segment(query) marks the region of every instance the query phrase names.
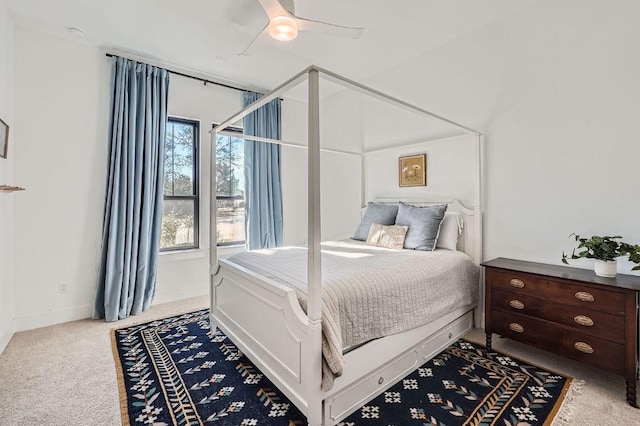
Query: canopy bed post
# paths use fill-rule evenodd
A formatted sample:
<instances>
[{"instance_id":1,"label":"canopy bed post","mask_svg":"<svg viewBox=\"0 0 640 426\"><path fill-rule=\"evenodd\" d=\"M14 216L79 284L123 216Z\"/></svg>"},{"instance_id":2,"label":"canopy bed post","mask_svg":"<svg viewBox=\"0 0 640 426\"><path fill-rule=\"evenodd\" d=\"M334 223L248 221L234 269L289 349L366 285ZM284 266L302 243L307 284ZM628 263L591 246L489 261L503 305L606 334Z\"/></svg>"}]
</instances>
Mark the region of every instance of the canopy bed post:
<instances>
[{"instance_id":1,"label":"canopy bed post","mask_svg":"<svg viewBox=\"0 0 640 426\"><path fill-rule=\"evenodd\" d=\"M210 292L209 296L210 300L210 307L216 306L215 299L214 284L219 267L218 263L217 250L217 200L215 196L216 186L216 174L214 168L216 164L216 138L217 134L213 131L210 131L211 143L211 150L210 159L212 167L212 171L209 175L210 187L210 207L209 240L209 264ZM217 327L214 321L213 315L210 314L211 333L215 333Z\"/></svg>"},{"instance_id":2,"label":"canopy bed post","mask_svg":"<svg viewBox=\"0 0 640 426\"><path fill-rule=\"evenodd\" d=\"M483 182L483 154L484 147L482 134L476 132L475 160L477 177L476 182L475 192L474 209L481 213L482 207L484 205ZM476 257L478 262L483 262L483 257L482 250L483 250L481 238L475 242ZM478 225L481 230L482 222L482 216L480 213L476 219L479 221Z\"/></svg>"},{"instance_id":3,"label":"canopy bed post","mask_svg":"<svg viewBox=\"0 0 640 426\"><path fill-rule=\"evenodd\" d=\"M367 159L366 155L362 154L360 155L361 177L361 201L360 203L361 207L366 206L368 194L367 175ZM364 153L364 148L363 151Z\"/></svg>"},{"instance_id":4,"label":"canopy bed post","mask_svg":"<svg viewBox=\"0 0 640 426\"><path fill-rule=\"evenodd\" d=\"M482 235L483 229L483 213L482 208L485 204L483 189L484 187L484 136L480 133L476 132L477 141L476 148L476 162L477 167L476 198L474 207L475 213L475 225L478 231L479 235ZM479 287L480 297L478 303L478 307L475 312L474 319L476 327L484 328L485 319L484 298L485 285L484 284L484 274L480 274L480 280ZM479 263L483 262L483 238L478 238L475 242L476 261Z\"/></svg>"},{"instance_id":5,"label":"canopy bed post","mask_svg":"<svg viewBox=\"0 0 640 426\"><path fill-rule=\"evenodd\" d=\"M321 340L322 336L321 319L322 315L321 228L321 220L320 161L319 72L313 69L309 71L308 84L308 192L308 262L307 266L308 300L307 314L309 321L310 344L302 349L307 351L305 358L309 366L303 370L303 374L308 374L307 386L309 395L307 411L308 424L312 426L320 426L322 422L322 399L320 385L322 377Z\"/></svg>"}]
</instances>

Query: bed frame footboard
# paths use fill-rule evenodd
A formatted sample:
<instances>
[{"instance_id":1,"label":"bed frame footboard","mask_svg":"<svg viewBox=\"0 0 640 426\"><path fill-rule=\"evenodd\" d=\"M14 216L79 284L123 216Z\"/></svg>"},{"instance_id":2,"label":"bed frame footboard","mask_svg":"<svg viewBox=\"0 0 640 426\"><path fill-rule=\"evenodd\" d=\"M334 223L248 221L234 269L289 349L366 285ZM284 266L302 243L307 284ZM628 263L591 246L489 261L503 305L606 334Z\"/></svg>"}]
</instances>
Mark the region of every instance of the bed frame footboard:
<instances>
[{"instance_id":1,"label":"bed frame footboard","mask_svg":"<svg viewBox=\"0 0 640 426\"><path fill-rule=\"evenodd\" d=\"M318 361L320 356L321 328L320 323L313 327L298 302L295 291L276 282L257 276L253 272L220 259L218 272L211 277L211 309L210 314L211 326L220 328L243 353L247 355L262 372L297 406L308 415L310 397L307 384L315 379L308 377L315 368L309 365L313 360L305 354L310 346L318 348ZM318 386L315 397L320 398L320 371L318 375L315 382ZM318 341L317 346L312 341L315 337Z\"/></svg>"}]
</instances>

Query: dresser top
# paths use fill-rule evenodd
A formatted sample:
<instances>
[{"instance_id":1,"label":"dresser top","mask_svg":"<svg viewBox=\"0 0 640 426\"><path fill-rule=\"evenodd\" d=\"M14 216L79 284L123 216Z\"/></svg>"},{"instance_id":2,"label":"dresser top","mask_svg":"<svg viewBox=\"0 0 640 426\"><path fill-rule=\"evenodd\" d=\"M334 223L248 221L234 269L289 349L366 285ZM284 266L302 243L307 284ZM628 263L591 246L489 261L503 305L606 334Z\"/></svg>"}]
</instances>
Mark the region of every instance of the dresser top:
<instances>
[{"instance_id":1,"label":"dresser top","mask_svg":"<svg viewBox=\"0 0 640 426\"><path fill-rule=\"evenodd\" d=\"M583 282L640 291L640 276L632 275L619 274L614 278L607 278L598 276L591 270L533 262L504 258L498 258L482 263L482 266L534 274Z\"/></svg>"}]
</instances>

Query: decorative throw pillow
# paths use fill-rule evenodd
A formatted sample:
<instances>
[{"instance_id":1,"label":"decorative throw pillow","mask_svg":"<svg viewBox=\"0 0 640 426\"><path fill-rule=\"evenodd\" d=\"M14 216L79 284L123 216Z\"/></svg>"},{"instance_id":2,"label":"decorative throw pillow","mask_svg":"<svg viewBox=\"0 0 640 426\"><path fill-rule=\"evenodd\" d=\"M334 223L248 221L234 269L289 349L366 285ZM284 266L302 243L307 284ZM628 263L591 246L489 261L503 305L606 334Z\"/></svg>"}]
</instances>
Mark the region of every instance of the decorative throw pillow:
<instances>
[{"instance_id":1,"label":"decorative throw pillow","mask_svg":"<svg viewBox=\"0 0 640 426\"><path fill-rule=\"evenodd\" d=\"M440 205L420 207L410 205L400 202L395 224L409 227L404 244L404 248L428 251L434 250L440 227L442 221L447 208L446 204Z\"/></svg>"},{"instance_id":2,"label":"decorative throw pillow","mask_svg":"<svg viewBox=\"0 0 640 426\"><path fill-rule=\"evenodd\" d=\"M442 221L436 244L436 248L440 248L454 251L457 250L457 242L460 234L461 234L463 226L463 221L462 214L458 212L446 212Z\"/></svg>"},{"instance_id":3,"label":"decorative throw pillow","mask_svg":"<svg viewBox=\"0 0 640 426\"><path fill-rule=\"evenodd\" d=\"M393 225L395 222L398 209L398 204L385 204L369 202L364 215L352 238L355 240L365 241L367 238L371 224L375 223L385 225Z\"/></svg>"},{"instance_id":4,"label":"decorative throw pillow","mask_svg":"<svg viewBox=\"0 0 640 426\"><path fill-rule=\"evenodd\" d=\"M386 226L375 223L371 224L368 236L366 240L366 244L381 247L393 249L403 249L405 237L408 229L408 226L400 226L394 225Z\"/></svg>"}]
</instances>

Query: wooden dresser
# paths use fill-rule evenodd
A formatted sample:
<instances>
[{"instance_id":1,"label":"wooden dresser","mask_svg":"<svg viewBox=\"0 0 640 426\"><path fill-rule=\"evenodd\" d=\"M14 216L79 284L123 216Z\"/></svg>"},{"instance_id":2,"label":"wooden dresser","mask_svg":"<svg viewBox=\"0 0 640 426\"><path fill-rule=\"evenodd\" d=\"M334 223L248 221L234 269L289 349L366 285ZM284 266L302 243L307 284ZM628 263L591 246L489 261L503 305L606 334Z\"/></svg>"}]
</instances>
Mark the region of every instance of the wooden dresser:
<instances>
[{"instance_id":1,"label":"wooden dresser","mask_svg":"<svg viewBox=\"0 0 640 426\"><path fill-rule=\"evenodd\" d=\"M589 270L544 264L501 258L482 263L485 268L486 346L490 350L492 332L583 363L625 376L627 402L637 408L636 390L638 375L638 294L640 290L640 277L618 274L616 278L599 277Z\"/></svg>"}]
</instances>

